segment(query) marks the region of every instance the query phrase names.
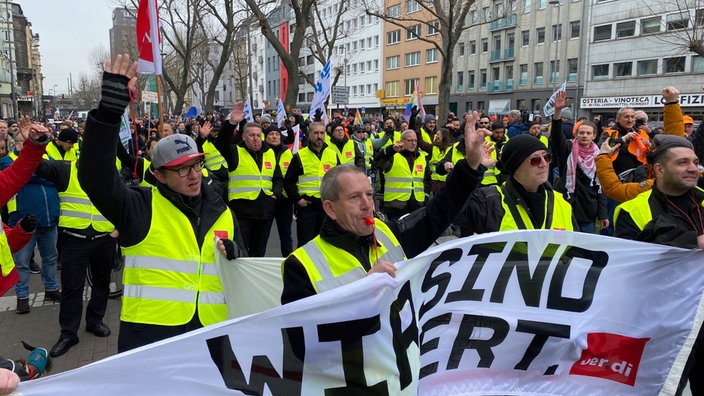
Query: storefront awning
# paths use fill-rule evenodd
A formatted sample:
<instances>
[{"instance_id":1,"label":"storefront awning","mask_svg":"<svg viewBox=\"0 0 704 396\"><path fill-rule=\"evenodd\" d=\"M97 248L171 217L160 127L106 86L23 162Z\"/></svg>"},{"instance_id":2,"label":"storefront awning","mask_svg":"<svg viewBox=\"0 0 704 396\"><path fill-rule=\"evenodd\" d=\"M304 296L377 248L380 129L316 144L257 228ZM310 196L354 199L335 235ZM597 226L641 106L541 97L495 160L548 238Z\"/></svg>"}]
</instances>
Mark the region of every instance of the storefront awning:
<instances>
[{"instance_id":1,"label":"storefront awning","mask_svg":"<svg viewBox=\"0 0 704 396\"><path fill-rule=\"evenodd\" d=\"M510 109L510 99L498 99L494 100L490 100L489 105L489 109L488 107L487 113L492 114L507 114Z\"/></svg>"}]
</instances>

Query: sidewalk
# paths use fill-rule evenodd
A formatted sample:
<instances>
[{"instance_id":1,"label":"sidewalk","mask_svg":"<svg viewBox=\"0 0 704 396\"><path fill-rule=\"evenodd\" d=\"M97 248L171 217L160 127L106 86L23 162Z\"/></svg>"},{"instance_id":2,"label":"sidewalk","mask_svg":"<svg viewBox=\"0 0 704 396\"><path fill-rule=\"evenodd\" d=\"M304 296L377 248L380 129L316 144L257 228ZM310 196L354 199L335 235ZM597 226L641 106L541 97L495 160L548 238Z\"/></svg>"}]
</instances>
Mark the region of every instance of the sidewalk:
<instances>
[{"instance_id":1,"label":"sidewalk","mask_svg":"<svg viewBox=\"0 0 704 396\"><path fill-rule=\"evenodd\" d=\"M34 346L43 347L49 351L58 340L60 331L58 319L59 315L59 303L50 301L44 302L43 286L39 274L31 274L30 281L30 290L36 292L30 294L30 304L32 308L31 313L20 315L16 314L16 297L13 289L0 299L0 337L3 341L3 347L0 353L3 357L14 359L27 359L28 353L21 345L22 340ZM85 323L83 319L78 335L80 342L65 354L56 358L52 358L52 369L49 375L77 368L117 353L117 341L119 330L119 318L121 306L121 299L109 299L104 321L112 332L111 336L103 338L97 337L85 331ZM84 311L90 291L87 287L84 296Z\"/></svg>"}]
</instances>

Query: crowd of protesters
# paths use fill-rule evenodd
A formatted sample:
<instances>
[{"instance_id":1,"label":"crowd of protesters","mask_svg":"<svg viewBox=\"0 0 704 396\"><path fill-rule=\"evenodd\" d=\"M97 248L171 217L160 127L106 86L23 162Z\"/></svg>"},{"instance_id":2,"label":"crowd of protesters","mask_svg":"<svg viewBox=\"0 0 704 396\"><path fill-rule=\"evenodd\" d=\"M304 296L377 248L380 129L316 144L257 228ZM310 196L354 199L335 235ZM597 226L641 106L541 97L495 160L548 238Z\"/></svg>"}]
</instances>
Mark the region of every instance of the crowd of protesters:
<instances>
[{"instance_id":1,"label":"crowd of protesters","mask_svg":"<svg viewBox=\"0 0 704 396\"><path fill-rule=\"evenodd\" d=\"M58 358L75 345L83 307L76 297L82 295L85 270L89 265L98 277L86 315L86 330L101 338L112 334L102 320L105 311L106 277L117 246L146 263L126 274L119 347L123 351L225 319L219 280L207 279L197 302L182 311L182 320L165 315L171 305L158 305L143 281L154 260L175 260L179 255L202 254L204 266L214 260L205 250L214 248L196 212L226 231L217 247L227 258L265 256L271 228L276 221L281 257L287 257L284 269L284 304L326 288L313 279L308 261L309 247L331 240L323 255L350 248L338 244L341 237L363 237L368 230L347 223L337 194L348 190L338 180L356 180L356 186L369 187L365 213L390 225L377 224L392 243L402 224L413 224L427 209L439 214L449 191L458 191L460 177L472 181L453 198L452 216L445 216L462 235L521 229L551 229L615 235L626 238L693 248L704 247L704 218L701 214L704 192L699 187L699 159L704 153L704 122L695 131L693 118L682 114L676 88L664 87L664 128L649 128L646 114L628 107L620 109L614 118L574 119L565 91L556 93L548 124L514 109L504 117L477 112L463 117L422 114L414 107L406 116L383 113L380 117L353 113L313 114L307 119L296 107L279 123L274 112L261 112L248 121L239 102L228 113L210 112L192 118L172 117L162 120L147 116L133 120L130 134L119 134L121 114L129 102L128 85L133 84L133 70L118 59L106 68L103 100L86 122L70 119L44 124L24 118L17 121L0 121L0 167L7 176L25 154L41 143L47 155L5 201L3 221L29 235L2 264L16 271L17 314L30 313L28 280L31 273L41 273L45 299L61 303L59 342L47 354ZM154 243L173 226L192 226L197 238L188 252L167 248L160 253L148 251L142 242ZM651 190L663 207L647 216L634 213L632 201L649 199ZM392 264L363 260L349 264L366 272L396 272ZM677 148L689 155L679 174L670 163ZM396 252L396 260L405 257L412 244L402 239ZM136 303L153 307L155 320L132 308ZM423 239L423 247L440 234L436 228ZM109 139L99 137L98 127L112 132ZM32 353L46 361L47 350ZM41 268L33 256L36 247L41 258ZM693 391L704 387L698 380L692 382ZM100 263L90 258L100 251ZM164 219L163 211L175 218Z\"/></svg>"}]
</instances>

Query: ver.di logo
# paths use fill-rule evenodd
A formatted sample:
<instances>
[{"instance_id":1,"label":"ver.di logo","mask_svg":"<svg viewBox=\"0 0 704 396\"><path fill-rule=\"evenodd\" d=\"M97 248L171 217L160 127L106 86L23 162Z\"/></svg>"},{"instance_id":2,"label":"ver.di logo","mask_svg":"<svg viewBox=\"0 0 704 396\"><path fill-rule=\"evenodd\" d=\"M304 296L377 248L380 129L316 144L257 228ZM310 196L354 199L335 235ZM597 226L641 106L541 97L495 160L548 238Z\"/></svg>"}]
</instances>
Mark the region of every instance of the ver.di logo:
<instances>
[{"instance_id":1,"label":"ver.di logo","mask_svg":"<svg viewBox=\"0 0 704 396\"><path fill-rule=\"evenodd\" d=\"M610 333L588 333L587 338L587 348L583 350L580 359L575 362L570 370L570 374L596 377L619 382L627 385L634 386L639 366L645 345L651 338L636 338Z\"/></svg>"}]
</instances>

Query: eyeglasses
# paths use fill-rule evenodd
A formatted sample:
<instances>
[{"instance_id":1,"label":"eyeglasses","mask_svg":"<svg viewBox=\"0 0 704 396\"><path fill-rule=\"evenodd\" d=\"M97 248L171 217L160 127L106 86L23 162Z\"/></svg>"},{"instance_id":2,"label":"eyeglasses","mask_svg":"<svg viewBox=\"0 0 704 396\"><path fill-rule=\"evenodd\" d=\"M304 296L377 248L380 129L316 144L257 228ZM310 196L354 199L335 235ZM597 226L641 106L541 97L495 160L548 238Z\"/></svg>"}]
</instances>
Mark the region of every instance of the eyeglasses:
<instances>
[{"instance_id":1,"label":"eyeglasses","mask_svg":"<svg viewBox=\"0 0 704 396\"><path fill-rule=\"evenodd\" d=\"M534 156L529 159L529 162L531 166L536 167L541 165L543 159L549 164L551 161L552 157L550 153L544 153L546 154L538 155Z\"/></svg>"},{"instance_id":2,"label":"eyeglasses","mask_svg":"<svg viewBox=\"0 0 704 396\"><path fill-rule=\"evenodd\" d=\"M490 122L484 122L480 121L479 124L486 125L490 124Z\"/></svg>"},{"instance_id":3,"label":"eyeglasses","mask_svg":"<svg viewBox=\"0 0 704 396\"><path fill-rule=\"evenodd\" d=\"M177 173L179 177L185 177L191 173L191 169L197 173L201 172L204 166L205 161L201 160L191 165L178 168L174 169L165 167L161 169L172 171Z\"/></svg>"}]
</instances>

